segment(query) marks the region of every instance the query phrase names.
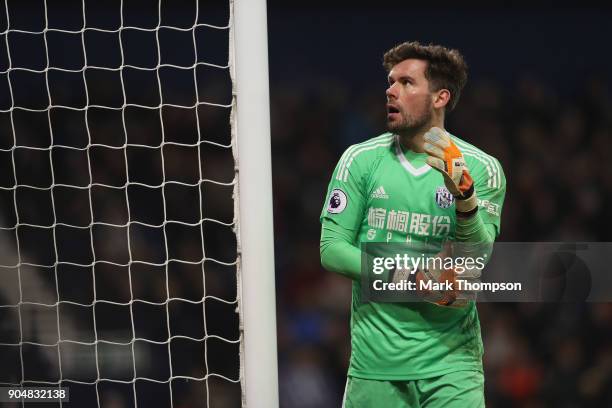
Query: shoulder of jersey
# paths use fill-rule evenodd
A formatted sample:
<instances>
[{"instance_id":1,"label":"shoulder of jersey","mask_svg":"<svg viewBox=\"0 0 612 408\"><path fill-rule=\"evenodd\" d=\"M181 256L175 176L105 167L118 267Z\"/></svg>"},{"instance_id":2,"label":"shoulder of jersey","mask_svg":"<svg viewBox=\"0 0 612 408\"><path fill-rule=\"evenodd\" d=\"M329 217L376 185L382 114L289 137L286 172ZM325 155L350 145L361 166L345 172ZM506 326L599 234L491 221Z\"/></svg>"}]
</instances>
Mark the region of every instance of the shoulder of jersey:
<instances>
[{"instance_id":1,"label":"shoulder of jersey","mask_svg":"<svg viewBox=\"0 0 612 408\"><path fill-rule=\"evenodd\" d=\"M338 171L336 175L337 180L346 182L350 174L351 165L352 167L355 162L364 163L368 162L373 163L390 151L396 136L390 133L386 133L357 144L351 145L340 158Z\"/></svg>"},{"instance_id":2,"label":"shoulder of jersey","mask_svg":"<svg viewBox=\"0 0 612 408\"><path fill-rule=\"evenodd\" d=\"M471 144L451 134L452 139L465 157L468 164L468 167L473 175L482 174L482 177L486 179L486 183L489 188L501 188L503 185L505 180L502 168L499 162L496 158Z\"/></svg>"}]
</instances>

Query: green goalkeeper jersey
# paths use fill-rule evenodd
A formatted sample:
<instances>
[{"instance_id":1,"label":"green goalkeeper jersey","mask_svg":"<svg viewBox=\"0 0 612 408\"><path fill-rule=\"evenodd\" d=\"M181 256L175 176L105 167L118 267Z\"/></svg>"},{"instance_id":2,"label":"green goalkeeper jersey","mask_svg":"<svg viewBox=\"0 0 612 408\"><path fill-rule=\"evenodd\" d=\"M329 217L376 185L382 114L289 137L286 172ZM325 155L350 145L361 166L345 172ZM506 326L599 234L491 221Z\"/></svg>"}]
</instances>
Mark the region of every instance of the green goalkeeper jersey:
<instances>
[{"instance_id":1,"label":"green goalkeeper jersey","mask_svg":"<svg viewBox=\"0 0 612 408\"><path fill-rule=\"evenodd\" d=\"M417 153L403 148L397 136L388 133L348 148L338 162L329 185L326 202L321 214L321 223L342 231L343 235L353 237L352 245L358 247L365 242L408 242L417 240L432 243L454 240L456 225L454 198L446 188L441 174L427 165L425 153ZM352 294L350 376L382 380L406 380L426 378L462 370L482 370L482 344L477 310L473 302L464 308L444 308L426 302L404 303L361 303L361 282L354 280ZM501 167L496 159L453 135L453 140L462 152L473 179L479 205L478 215L486 226L499 233L501 212L505 191L505 179Z\"/></svg>"}]
</instances>

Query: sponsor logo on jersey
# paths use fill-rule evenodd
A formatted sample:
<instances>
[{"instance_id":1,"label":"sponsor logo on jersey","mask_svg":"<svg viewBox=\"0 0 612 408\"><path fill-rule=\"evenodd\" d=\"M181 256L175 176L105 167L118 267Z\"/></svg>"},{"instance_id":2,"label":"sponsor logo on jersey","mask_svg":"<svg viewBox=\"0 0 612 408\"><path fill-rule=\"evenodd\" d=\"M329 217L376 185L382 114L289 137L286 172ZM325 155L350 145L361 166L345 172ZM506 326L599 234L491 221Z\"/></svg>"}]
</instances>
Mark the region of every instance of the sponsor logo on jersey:
<instances>
[{"instance_id":1,"label":"sponsor logo on jersey","mask_svg":"<svg viewBox=\"0 0 612 408\"><path fill-rule=\"evenodd\" d=\"M372 198L386 199L390 198L389 197L386 193L383 186L379 186L372 194Z\"/></svg>"},{"instance_id":2,"label":"sponsor logo on jersey","mask_svg":"<svg viewBox=\"0 0 612 408\"><path fill-rule=\"evenodd\" d=\"M499 217L500 214L499 205L488 200L484 200L478 199L478 206L486 209L487 212L492 215Z\"/></svg>"},{"instance_id":3,"label":"sponsor logo on jersey","mask_svg":"<svg viewBox=\"0 0 612 408\"><path fill-rule=\"evenodd\" d=\"M436 215L377 207L368 209L367 221L370 228L368 231L368 238L371 240L370 236L374 237L378 230L387 230L387 239L392 237L391 233L394 232L416 236L421 236L442 237L447 236L450 232L451 220L449 215Z\"/></svg>"},{"instance_id":4,"label":"sponsor logo on jersey","mask_svg":"<svg viewBox=\"0 0 612 408\"><path fill-rule=\"evenodd\" d=\"M445 186L441 186L436 189L435 198L436 203L440 208L444 209L449 208L453 204L454 200L454 196L450 192Z\"/></svg>"},{"instance_id":5,"label":"sponsor logo on jersey","mask_svg":"<svg viewBox=\"0 0 612 408\"><path fill-rule=\"evenodd\" d=\"M367 236L368 240L373 240L376 236L376 232L378 232L374 229L369 229L367 233Z\"/></svg>"},{"instance_id":6,"label":"sponsor logo on jersey","mask_svg":"<svg viewBox=\"0 0 612 408\"><path fill-rule=\"evenodd\" d=\"M329 200L327 210L329 213L336 214L341 213L346 208L347 204L347 197L345 193L340 189L335 189L331 192Z\"/></svg>"}]
</instances>

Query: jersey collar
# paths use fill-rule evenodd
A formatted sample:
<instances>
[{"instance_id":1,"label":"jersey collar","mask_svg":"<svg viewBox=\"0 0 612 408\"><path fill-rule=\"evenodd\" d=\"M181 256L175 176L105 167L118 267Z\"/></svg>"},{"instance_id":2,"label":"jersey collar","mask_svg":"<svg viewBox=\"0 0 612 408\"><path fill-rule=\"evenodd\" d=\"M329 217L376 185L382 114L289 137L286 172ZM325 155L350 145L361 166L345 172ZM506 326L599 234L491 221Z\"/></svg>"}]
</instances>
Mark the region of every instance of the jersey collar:
<instances>
[{"instance_id":1,"label":"jersey collar","mask_svg":"<svg viewBox=\"0 0 612 408\"><path fill-rule=\"evenodd\" d=\"M424 174L428 172L431 168L428 164L425 164L419 168L415 168L406 158L402 150L398 135L395 135L395 142L394 140L395 148L395 152L398 159L403 167L410 173L415 176L419 176Z\"/></svg>"}]
</instances>

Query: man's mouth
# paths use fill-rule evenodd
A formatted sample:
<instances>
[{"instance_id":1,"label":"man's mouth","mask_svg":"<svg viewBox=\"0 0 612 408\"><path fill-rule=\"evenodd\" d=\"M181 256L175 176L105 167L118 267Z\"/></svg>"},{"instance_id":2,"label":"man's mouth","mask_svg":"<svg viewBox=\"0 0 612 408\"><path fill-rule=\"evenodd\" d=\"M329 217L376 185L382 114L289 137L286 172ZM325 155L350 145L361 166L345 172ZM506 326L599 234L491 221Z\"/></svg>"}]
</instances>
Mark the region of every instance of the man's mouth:
<instances>
[{"instance_id":1,"label":"man's mouth","mask_svg":"<svg viewBox=\"0 0 612 408\"><path fill-rule=\"evenodd\" d=\"M396 107L392 105L387 105L387 113L390 114L399 113L399 109Z\"/></svg>"}]
</instances>

